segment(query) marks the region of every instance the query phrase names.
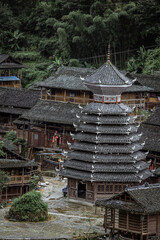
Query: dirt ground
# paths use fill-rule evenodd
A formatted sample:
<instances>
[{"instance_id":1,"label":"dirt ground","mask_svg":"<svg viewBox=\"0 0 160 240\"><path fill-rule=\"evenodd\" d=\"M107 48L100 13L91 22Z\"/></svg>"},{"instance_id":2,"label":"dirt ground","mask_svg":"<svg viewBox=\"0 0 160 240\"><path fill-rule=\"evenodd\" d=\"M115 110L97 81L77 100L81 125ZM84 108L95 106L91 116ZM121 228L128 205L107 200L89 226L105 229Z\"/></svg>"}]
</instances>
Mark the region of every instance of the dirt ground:
<instances>
[{"instance_id":1,"label":"dirt ground","mask_svg":"<svg viewBox=\"0 0 160 240\"><path fill-rule=\"evenodd\" d=\"M71 239L76 236L83 236L89 233L99 233L104 234L103 223L103 213L99 214L95 214L95 208L90 206L86 206L75 203L68 202L68 199L63 197L62 192L62 188L66 186L66 182L59 180L59 177L54 178L50 177L45 177L44 180L50 184L44 187L39 190L42 192L43 198L48 204L48 209L50 216L50 220L45 222L33 223L11 222L5 219L5 215L9 208L0 209L0 239L54 239L54 238L58 239L60 238Z\"/></svg>"}]
</instances>

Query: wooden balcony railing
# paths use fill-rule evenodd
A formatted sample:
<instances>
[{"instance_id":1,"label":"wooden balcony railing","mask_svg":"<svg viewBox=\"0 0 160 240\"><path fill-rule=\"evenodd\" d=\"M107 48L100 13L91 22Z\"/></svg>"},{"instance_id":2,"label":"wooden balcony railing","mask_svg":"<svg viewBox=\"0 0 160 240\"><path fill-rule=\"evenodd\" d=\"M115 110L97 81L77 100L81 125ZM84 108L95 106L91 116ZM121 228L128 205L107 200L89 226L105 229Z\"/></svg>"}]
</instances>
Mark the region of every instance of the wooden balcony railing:
<instances>
[{"instance_id":1,"label":"wooden balcony railing","mask_svg":"<svg viewBox=\"0 0 160 240\"><path fill-rule=\"evenodd\" d=\"M53 95L48 95L42 94L42 99L56 101L69 102L76 103L80 103L85 104L93 102L93 99L80 97L61 96ZM141 98L139 99L122 99L121 102L128 105L128 106L132 107L136 106L134 107L141 107L145 108L145 98Z\"/></svg>"},{"instance_id":2,"label":"wooden balcony railing","mask_svg":"<svg viewBox=\"0 0 160 240\"><path fill-rule=\"evenodd\" d=\"M69 102L77 104L80 103L78 104L82 104L87 105L85 104L89 103L93 102L93 99L86 98L84 97L85 98L81 97L77 97L63 96L51 95L47 95L43 94L42 97L42 99L56 101L65 102Z\"/></svg>"},{"instance_id":3,"label":"wooden balcony railing","mask_svg":"<svg viewBox=\"0 0 160 240\"><path fill-rule=\"evenodd\" d=\"M12 176L11 175L10 180L9 184L11 185L12 184L18 184L29 183L29 181L31 177L30 175L19 176L17 175L16 176Z\"/></svg>"},{"instance_id":4,"label":"wooden balcony railing","mask_svg":"<svg viewBox=\"0 0 160 240\"><path fill-rule=\"evenodd\" d=\"M133 107L140 107L145 109L145 98L141 98L139 99L122 99L121 102L127 105L132 108Z\"/></svg>"}]
</instances>

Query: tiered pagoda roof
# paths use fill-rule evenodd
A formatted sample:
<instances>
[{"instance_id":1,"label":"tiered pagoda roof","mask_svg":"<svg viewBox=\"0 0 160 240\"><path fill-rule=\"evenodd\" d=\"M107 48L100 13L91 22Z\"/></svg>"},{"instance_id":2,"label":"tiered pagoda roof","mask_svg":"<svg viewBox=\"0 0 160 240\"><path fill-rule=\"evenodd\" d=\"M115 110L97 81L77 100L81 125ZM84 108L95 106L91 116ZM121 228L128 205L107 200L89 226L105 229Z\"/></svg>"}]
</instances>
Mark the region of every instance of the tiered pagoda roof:
<instances>
[{"instance_id":1,"label":"tiered pagoda roof","mask_svg":"<svg viewBox=\"0 0 160 240\"><path fill-rule=\"evenodd\" d=\"M132 112L131 108L121 103L118 103L117 98L122 90L132 85L132 81L124 76L108 61L108 62L85 80L86 85L92 90L96 97L98 93L98 100L84 107L83 110L80 105L81 111L81 115L76 115L79 123L74 125L76 129L77 133L71 134L75 142L72 144L68 143L72 152L67 153L68 160L65 161L63 170L62 171L62 175L66 177L85 181L98 182L111 182L134 183L140 183L152 175L152 173L148 169L149 165L144 161L146 154L140 151L144 144L139 142L141 134L137 132L139 126L134 124L135 117L128 115ZM107 93L108 103L104 104L104 99Z\"/></svg>"}]
</instances>

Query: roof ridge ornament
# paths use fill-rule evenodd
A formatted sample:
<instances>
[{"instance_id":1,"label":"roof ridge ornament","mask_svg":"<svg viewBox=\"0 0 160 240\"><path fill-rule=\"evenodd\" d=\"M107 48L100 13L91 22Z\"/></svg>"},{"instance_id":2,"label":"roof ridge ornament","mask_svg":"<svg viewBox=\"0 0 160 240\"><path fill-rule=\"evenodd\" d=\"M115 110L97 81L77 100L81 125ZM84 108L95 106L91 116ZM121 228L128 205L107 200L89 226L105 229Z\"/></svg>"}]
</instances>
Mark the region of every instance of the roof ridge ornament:
<instances>
[{"instance_id":1,"label":"roof ridge ornament","mask_svg":"<svg viewBox=\"0 0 160 240\"><path fill-rule=\"evenodd\" d=\"M110 63L110 42L108 45L108 51L107 58L107 62Z\"/></svg>"}]
</instances>

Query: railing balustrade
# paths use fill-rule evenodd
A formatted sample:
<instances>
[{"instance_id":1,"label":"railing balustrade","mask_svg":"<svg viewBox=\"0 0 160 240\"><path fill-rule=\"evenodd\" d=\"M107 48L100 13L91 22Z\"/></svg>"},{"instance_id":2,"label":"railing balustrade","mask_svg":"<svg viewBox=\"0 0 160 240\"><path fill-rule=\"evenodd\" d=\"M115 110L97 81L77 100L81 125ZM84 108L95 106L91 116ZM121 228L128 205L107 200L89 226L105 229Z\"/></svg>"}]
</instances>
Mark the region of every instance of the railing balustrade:
<instances>
[{"instance_id":1,"label":"railing balustrade","mask_svg":"<svg viewBox=\"0 0 160 240\"><path fill-rule=\"evenodd\" d=\"M27 183L28 183L31 177L30 175L25 175L23 176L12 176L11 175L9 184L11 185L12 184Z\"/></svg>"}]
</instances>

